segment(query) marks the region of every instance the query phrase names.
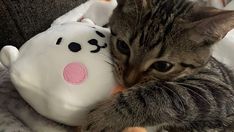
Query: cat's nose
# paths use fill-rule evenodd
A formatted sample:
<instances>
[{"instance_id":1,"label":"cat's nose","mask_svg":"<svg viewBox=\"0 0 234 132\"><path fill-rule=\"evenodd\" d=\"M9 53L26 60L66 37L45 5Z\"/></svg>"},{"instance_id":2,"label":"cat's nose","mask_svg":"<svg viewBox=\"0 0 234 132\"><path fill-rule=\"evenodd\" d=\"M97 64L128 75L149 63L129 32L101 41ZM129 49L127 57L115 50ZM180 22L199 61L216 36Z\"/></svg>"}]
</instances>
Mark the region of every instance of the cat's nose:
<instances>
[{"instance_id":1,"label":"cat's nose","mask_svg":"<svg viewBox=\"0 0 234 132\"><path fill-rule=\"evenodd\" d=\"M131 70L133 71L127 72L125 73L123 78L124 84L126 87L131 87L137 83L138 83L140 76L135 70Z\"/></svg>"}]
</instances>

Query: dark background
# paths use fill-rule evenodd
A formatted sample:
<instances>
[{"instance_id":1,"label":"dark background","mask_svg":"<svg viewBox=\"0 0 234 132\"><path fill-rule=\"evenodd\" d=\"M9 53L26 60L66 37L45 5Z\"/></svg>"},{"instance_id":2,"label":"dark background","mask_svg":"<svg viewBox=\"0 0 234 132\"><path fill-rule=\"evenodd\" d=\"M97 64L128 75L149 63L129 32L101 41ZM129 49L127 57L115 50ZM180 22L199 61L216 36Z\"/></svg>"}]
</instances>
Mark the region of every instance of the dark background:
<instances>
[{"instance_id":1,"label":"dark background","mask_svg":"<svg viewBox=\"0 0 234 132\"><path fill-rule=\"evenodd\" d=\"M87 0L0 0L0 49L5 45L13 45L19 48L19 47L29 39L35 35L49 28L51 23L57 18L72 9L84 2Z\"/></svg>"}]
</instances>

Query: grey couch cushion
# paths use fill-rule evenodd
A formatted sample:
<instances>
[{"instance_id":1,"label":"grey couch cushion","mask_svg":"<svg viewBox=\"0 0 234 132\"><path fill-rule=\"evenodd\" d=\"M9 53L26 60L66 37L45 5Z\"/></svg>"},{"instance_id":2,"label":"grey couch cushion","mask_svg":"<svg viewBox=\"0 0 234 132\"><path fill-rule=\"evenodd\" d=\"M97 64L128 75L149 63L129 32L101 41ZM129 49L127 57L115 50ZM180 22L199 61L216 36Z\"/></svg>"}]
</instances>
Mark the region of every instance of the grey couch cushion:
<instances>
[{"instance_id":1,"label":"grey couch cushion","mask_svg":"<svg viewBox=\"0 0 234 132\"><path fill-rule=\"evenodd\" d=\"M73 8L86 1L87 0L0 0L0 49L5 45L16 45L14 46L20 47L22 44L33 36L47 29L53 21L53 20L62 15Z\"/></svg>"}]
</instances>

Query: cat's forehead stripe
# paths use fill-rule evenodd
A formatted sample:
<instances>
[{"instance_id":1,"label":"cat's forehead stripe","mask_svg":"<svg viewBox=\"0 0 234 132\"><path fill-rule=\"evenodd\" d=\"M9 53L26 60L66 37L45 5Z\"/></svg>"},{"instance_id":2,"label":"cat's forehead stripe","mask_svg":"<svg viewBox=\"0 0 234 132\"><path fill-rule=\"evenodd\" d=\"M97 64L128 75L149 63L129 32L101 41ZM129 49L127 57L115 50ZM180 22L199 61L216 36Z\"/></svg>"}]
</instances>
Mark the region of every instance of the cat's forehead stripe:
<instances>
[{"instance_id":1,"label":"cat's forehead stripe","mask_svg":"<svg viewBox=\"0 0 234 132\"><path fill-rule=\"evenodd\" d=\"M161 58L164 54L166 51L167 46L166 45L162 45L162 47L161 47L159 52L157 56L157 58Z\"/></svg>"},{"instance_id":2,"label":"cat's forehead stripe","mask_svg":"<svg viewBox=\"0 0 234 132\"><path fill-rule=\"evenodd\" d=\"M192 8L193 4L193 3L185 1L186 0L178 0L177 2L171 3L173 1L166 0L154 4L157 5L161 5L159 6L154 6L158 9L155 9L150 12L146 16L143 20L144 23L142 23L144 28L142 31L142 29L138 31L140 34L140 45L143 46L141 45L148 47L149 49L153 49L154 48L160 44L164 44L163 43L168 35L172 30L174 22L176 17L182 15L187 12L188 12L188 10ZM162 49L159 55L160 56L163 54L164 50L165 49ZM155 21L157 20L159 16L160 16L161 21L159 22ZM132 34L132 37L134 37L134 34ZM153 40L153 42L150 41Z\"/></svg>"}]
</instances>

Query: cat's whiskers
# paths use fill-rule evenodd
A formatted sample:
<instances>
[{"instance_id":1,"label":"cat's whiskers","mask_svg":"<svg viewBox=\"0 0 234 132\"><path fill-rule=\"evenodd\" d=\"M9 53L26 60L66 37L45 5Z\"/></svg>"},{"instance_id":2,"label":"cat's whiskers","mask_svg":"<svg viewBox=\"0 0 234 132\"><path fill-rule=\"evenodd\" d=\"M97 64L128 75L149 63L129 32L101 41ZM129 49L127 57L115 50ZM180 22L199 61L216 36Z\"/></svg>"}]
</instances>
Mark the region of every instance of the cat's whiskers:
<instances>
[{"instance_id":1,"label":"cat's whiskers","mask_svg":"<svg viewBox=\"0 0 234 132\"><path fill-rule=\"evenodd\" d=\"M114 64L105 60L106 63L112 65L110 66L114 66Z\"/></svg>"},{"instance_id":2,"label":"cat's whiskers","mask_svg":"<svg viewBox=\"0 0 234 132\"><path fill-rule=\"evenodd\" d=\"M191 89L189 89L189 87L191 87L199 90L201 89L197 88L198 87L193 85L193 84L184 83L180 83L178 84L182 87L180 88L183 88L192 92L198 96L203 100L209 104L210 105L212 104L204 97L197 92ZM184 88L187 87L188 87L188 88Z\"/></svg>"},{"instance_id":3,"label":"cat's whiskers","mask_svg":"<svg viewBox=\"0 0 234 132\"><path fill-rule=\"evenodd\" d=\"M112 57L109 55L102 53L98 54L100 55L104 55L103 56L108 58L112 60Z\"/></svg>"},{"instance_id":4,"label":"cat's whiskers","mask_svg":"<svg viewBox=\"0 0 234 132\"><path fill-rule=\"evenodd\" d=\"M114 61L112 61L113 59L111 56L103 53L101 53L97 54L103 57L107 57L109 59L104 60L105 62L113 67L116 67L114 65ZM113 71L112 70L112 72L113 72Z\"/></svg>"},{"instance_id":5,"label":"cat's whiskers","mask_svg":"<svg viewBox=\"0 0 234 132\"><path fill-rule=\"evenodd\" d=\"M163 88L165 88L173 93L176 97L176 99L178 99L182 107L183 112L185 113L185 109L184 104L179 95L169 88L167 86L163 85L162 84ZM170 99L172 101L171 97L169 96L168 96Z\"/></svg>"}]
</instances>

